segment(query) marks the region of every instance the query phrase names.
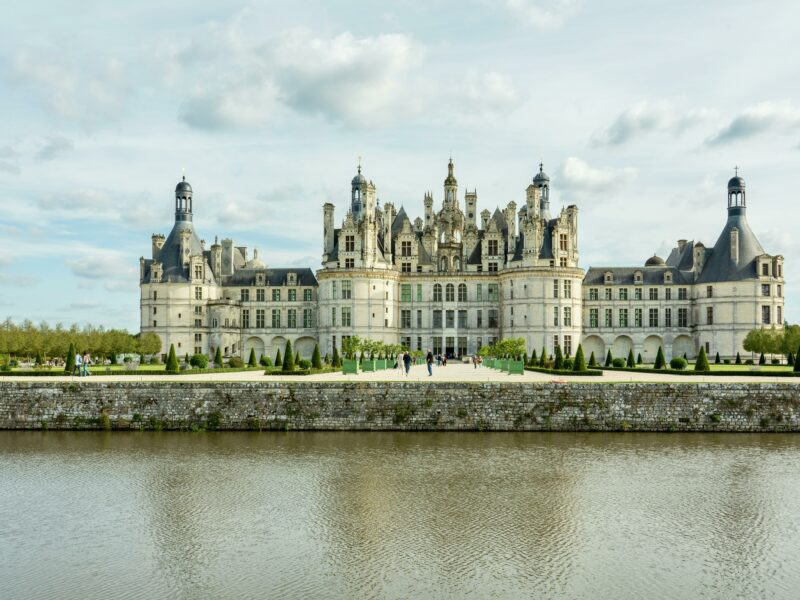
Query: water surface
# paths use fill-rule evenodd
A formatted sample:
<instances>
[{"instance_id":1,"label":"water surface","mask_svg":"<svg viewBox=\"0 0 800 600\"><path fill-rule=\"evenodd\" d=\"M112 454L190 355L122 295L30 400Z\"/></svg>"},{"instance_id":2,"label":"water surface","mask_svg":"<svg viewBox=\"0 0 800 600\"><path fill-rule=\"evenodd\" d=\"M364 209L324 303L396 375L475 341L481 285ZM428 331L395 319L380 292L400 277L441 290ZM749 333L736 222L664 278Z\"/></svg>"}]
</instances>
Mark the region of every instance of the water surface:
<instances>
[{"instance_id":1,"label":"water surface","mask_svg":"<svg viewBox=\"0 0 800 600\"><path fill-rule=\"evenodd\" d=\"M771 434L385 433L122 433L52 432L0 432L0 599L307 598L615 598L797 598L800 587L800 436Z\"/></svg>"}]
</instances>

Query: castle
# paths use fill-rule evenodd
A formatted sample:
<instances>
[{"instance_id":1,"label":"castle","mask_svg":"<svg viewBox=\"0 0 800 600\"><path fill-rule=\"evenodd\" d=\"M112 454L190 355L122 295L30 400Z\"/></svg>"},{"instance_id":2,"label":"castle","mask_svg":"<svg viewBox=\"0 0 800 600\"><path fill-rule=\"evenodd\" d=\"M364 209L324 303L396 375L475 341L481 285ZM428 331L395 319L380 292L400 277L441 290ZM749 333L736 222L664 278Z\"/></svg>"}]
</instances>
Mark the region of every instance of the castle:
<instances>
[{"instance_id":1,"label":"castle","mask_svg":"<svg viewBox=\"0 0 800 600\"><path fill-rule=\"evenodd\" d=\"M478 213L478 191L465 191L463 206L458 202L458 182L450 159L439 210L430 191L424 195L424 218L412 218L389 202L379 205L376 186L359 171L351 182L350 205L340 227L336 226L334 204L324 204L322 269L272 268L228 238L207 247L194 230L192 219L193 191L185 178L175 188L175 223L169 236L152 236L152 259L140 258L141 330L159 334L165 354L173 343L178 354L214 354L219 347L224 356L273 355L290 340L303 357L310 357L316 342L322 354L331 354L348 335L400 344L412 349L465 357L502 338L525 338L528 350L574 353L579 343L599 359L610 349L614 357L626 357L631 350L650 363L661 346L667 357L697 354L701 348L724 357L736 356L748 331L761 326L783 327L783 256L767 255L747 223L745 181L737 175L727 185L727 221L713 247L681 239L665 260L654 255L640 267L579 267L577 206L569 205L550 215L550 180L541 166L525 191L525 202Z\"/></svg>"}]
</instances>

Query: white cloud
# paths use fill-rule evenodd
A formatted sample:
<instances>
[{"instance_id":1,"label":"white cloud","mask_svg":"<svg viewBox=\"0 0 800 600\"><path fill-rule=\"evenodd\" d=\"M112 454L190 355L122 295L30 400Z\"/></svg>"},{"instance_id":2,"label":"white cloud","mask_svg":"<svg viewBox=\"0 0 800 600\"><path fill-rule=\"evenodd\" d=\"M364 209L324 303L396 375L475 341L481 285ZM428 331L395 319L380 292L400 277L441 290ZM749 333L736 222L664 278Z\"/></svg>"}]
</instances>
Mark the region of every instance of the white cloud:
<instances>
[{"instance_id":1,"label":"white cloud","mask_svg":"<svg viewBox=\"0 0 800 600\"><path fill-rule=\"evenodd\" d=\"M560 27L565 21L575 15L578 10L578 2L574 0L506 0L505 5L514 17L521 20L524 24L541 29L551 29Z\"/></svg>"},{"instance_id":2,"label":"white cloud","mask_svg":"<svg viewBox=\"0 0 800 600\"><path fill-rule=\"evenodd\" d=\"M452 102L460 107L463 111L471 114L504 113L517 107L521 102L520 94L511 81L501 73L495 72L481 73L471 68L457 85L452 88Z\"/></svg>"},{"instance_id":3,"label":"white cloud","mask_svg":"<svg viewBox=\"0 0 800 600\"><path fill-rule=\"evenodd\" d=\"M125 66L117 59L107 58L97 61L82 59L71 60L60 49L34 53L29 50L22 50L15 55L11 62L12 81L32 87L42 96L47 107L57 115L87 126L96 126L119 117L129 91Z\"/></svg>"},{"instance_id":4,"label":"white cloud","mask_svg":"<svg viewBox=\"0 0 800 600\"><path fill-rule=\"evenodd\" d=\"M20 174L21 170L18 163L19 153L10 146L2 146L0 149L0 173Z\"/></svg>"},{"instance_id":5,"label":"white cloud","mask_svg":"<svg viewBox=\"0 0 800 600\"><path fill-rule=\"evenodd\" d=\"M38 284L40 280L35 277L10 274L0 274L0 284L9 286L24 287L30 287Z\"/></svg>"},{"instance_id":6,"label":"white cloud","mask_svg":"<svg viewBox=\"0 0 800 600\"><path fill-rule=\"evenodd\" d=\"M93 253L74 259L69 259L64 262L76 277L93 280L122 281L137 281L138 267L130 257L120 252L109 250L96 249Z\"/></svg>"},{"instance_id":7,"label":"white cloud","mask_svg":"<svg viewBox=\"0 0 800 600\"><path fill-rule=\"evenodd\" d=\"M39 160L51 160L74 150L74 142L70 139L58 136L51 136L46 138L36 153L35 157Z\"/></svg>"},{"instance_id":8,"label":"white cloud","mask_svg":"<svg viewBox=\"0 0 800 600\"><path fill-rule=\"evenodd\" d=\"M601 168L593 167L583 160L576 157L568 157L559 171L558 185L564 189L576 191L602 190L615 189L631 182L637 175L636 169L630 167L617 169L613 168Z\"/></svg>"},{"instance_id":9,"label":"white cloud","mask_svg":"<svg viewBox=\"0 0 800 600\"><path fill-rule=\"evenodd\" d=\"M594 135L591 142L596 146L615 146L624 144L639 136L656 131L666 132L675 135L682 133L688 128L712 116L715 112L706 108L681 110L666 102L653 103L642 102L621 113L607 129Z\"/></svg>"},{"instance_id":10,"label":"white cloud","mask_svg":"<svg viewBox=\"0 0 800 600\"><path fill-rule=\"evenodd\" d=\"M746 109L718 132L706 140L706 144L710 146L721 145L749 138L772 131L782 132L800 129L800 108L787 101L781 102L764 102Z\"/></svg>"}]
</instances>

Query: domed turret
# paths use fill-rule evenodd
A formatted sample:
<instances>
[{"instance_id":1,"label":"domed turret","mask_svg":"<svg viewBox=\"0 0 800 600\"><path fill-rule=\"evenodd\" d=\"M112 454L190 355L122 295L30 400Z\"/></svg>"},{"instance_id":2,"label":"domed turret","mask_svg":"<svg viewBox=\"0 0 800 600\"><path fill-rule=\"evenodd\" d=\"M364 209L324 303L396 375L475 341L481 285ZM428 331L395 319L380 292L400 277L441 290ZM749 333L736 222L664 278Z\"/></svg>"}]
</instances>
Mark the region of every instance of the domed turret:
<instances>
[{"instance_id":1,"label":"domed turret","mask_svg":"<svg viewBox=\"0 0 800 600\"><path fill-rule=\"evenodd\" d=\"M258 249L254 249L254 253L253 258L246 263L244 268L250 270L265 269L266 267L265 263L258 258Z\"/></svg>"},{"instance_id":2,"label":"domed turret","mask_svg":"<svg viewBox=\"0 0 800 600\"><path fill-rule=\"evenodd\" d=\"M359 159L357 174L351 181L351 212L355 220L358 219L361 215L365 198L363 197L367 183L366 178L362 175L360 161Z\"/></svg>"},{"instance_id":3,"label":"domed turret","mask_svg":"<svg viewBox=\"0 0 800 600\"><path fill-rule=\"evenodd\" d=\"M176 221L192 221L192 186L186 181L185 174L176 186L175 191L175 215Z\"/></svg>"},{"instance_id":4,"label":"domed turret","mask_svg":"<svg viewBox=\"0 0 800 600\"><path fill-rule=\"evenodd\" d=\"M533 183L540 191L540 214L543 219L548 220L550 219L549 206L549 188L550 178L543 170L543 164L541 161L539 165L540 169L533 179Z\"/></svg>"},{"instance_id":5,"label":"domed turret","mask_svg":"<svg viewBox=\"0 0 800 600\"><path fill-rule=\"evenodd\" d=\"M454 175L454 165L451 157L448 164L448 174L444 182L445 205L455 206L457 193L457 181Z\"/></svg>"},{"instance_id":6,"label":"domed turret","mask_svg":"<svg viewBox=\"0 0 800 600\"><path fill-rule=\"evenodd\" d=\"M648 259L645 263L645 267L661 267L666 265L665 260L660 257L654 254L653 256Z\"/></svg>"},{"instance_id":7,"label":"domed turret","mask_svg":"<svg viewBox=\"0 0 800 600\"><path fill-rule=\"evenodd\" d=\"M550 179L548 175L543 172L543 163L540 163L540 169L533 179L533 183L541 186L549 183Z\"/></svg>"},{"instance_id":8,"label":"domed turret","mask_svg":"<svg viewBox=\"0 0 800 600\"><path fill-rule=\"evenodd\" d=\"M745 182L742 177L738 176L738 167L735 167L735 176L729 180L727 187L728 195L728 211L729 215L738 214L744 214L746 209L745 192Z\"/></svg>"}]
</instances>

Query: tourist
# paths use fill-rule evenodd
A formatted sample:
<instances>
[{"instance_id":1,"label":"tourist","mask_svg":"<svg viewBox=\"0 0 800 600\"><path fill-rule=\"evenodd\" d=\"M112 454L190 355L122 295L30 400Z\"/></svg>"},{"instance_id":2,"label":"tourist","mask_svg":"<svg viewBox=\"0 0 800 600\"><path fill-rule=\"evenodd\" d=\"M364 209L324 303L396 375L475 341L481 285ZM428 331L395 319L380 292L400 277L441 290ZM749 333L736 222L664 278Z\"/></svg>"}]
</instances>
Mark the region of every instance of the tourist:
<instances>
[{"instance_id":1,"label":"tourist","mask_svg":"<svg viewBox=\"0 0 800 600\"><path fill-rule=\"evenodd\" d=\"M433 366L434 358L432 352L429 350L428 354L427 352L426 362L429 376L432 376L432 364Z\"/></svg>"},{"instance_id":2,"label":"tourist","mask_svg":"<svg viewBox=\"0 0 800 600\"><path fill-rule=\"evenodd\" d=\"M403 375L404 371L404 366L403 361L405 356L403 352L399 352L396 358L396 363L395 368L399 369L398 370L398 374Z\"/></svg>"},{"instance_id":3,"label":"tourist","mask_svg":"<svg viewBox=\"0 0 800 600\"><path fill-rule=\"evenodd\" d=\"M472 360L473 365L474 369L477 369L478 363L478 359L477 355L473 355Z\"/></svg>"},{"instance_id":4,"label":"tourist","mask_svg":"<svg viewBox=\"0 0 800 600\"><path fill-rule=\"evenodd\" d=\"M408 376L410 371L411 363L411 358L410 353L406 351L403 356L403 362L405 369L405 375Z\"/></svg>"},{"instance_id":5,"label":"tourist","mask_svg":"<svg viewBox=\"0 0 800 600\"><path fill-rule=\"evenodd\" d=\"M81 376L82 359L82 355L78 352L76 352L75 359L75 365L73 371L73 375L76 375Z\"/></svg>"},{"instance_id":6,"label":"tourist","mask_svg":"<svg viewBox=\"0 0 800 600\"><path fill-rule=\"evenodd\" d=\"M90 374L89 370L90 358L88 351L85 351L82 358L82 363L83 369L82 376L89 376Z\"/></svg>"}]
</instances>

